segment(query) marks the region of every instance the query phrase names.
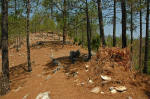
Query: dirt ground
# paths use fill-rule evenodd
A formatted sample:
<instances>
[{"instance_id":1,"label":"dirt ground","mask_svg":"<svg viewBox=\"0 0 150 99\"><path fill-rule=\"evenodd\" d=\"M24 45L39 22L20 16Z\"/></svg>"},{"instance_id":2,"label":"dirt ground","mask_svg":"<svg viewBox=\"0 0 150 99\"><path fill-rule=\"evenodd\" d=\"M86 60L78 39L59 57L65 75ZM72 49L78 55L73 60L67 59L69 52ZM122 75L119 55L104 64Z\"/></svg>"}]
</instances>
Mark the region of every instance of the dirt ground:
<instances>
[{"instance_id":1,"label":"dirt ground","mask_svg":"<svg viewBox=\"0 0 150 99\"><path fill-rule=\"evenodd\" d=\"M28 97L25 99L35 99L38 94L40 93L49 91L51 99L131 99L130 96L133 99L150 99L150 91L145 89L146 88L139 88L140 84L137 84L133 86L129 85L127 85L128 90L126 92L113 94L107 89L103 90L101 86L101 92L97 94L90 92L92 88L96 87L101 85L97 83L92 85L88 83L89 72L88 74L85 70L85 65L90 63L84 61L84 57L86 57L87 50L84 49L79 46L77 46L70 44L62 46L62 43L58 40L54 40L50 37L47 37L46 34L42 37L38 34L34 34L32 35L31 36L31 45L35 45L31 47L31 50L32 72L30 73L27 72L27 67L26 44L23 45L18 53L15 48L11 48L9 51L9 55L10 73L11 88L10 92L6 95L4 96L0 96L0 99L23 99L24 95ZM78 48L81 52L81 57L73 65L69 59L69 55L70 51L74 50L78 50ZM57 71L55 71L58 66L53 64L52 61L51 56L52 56L61 63L64 67ZM39 41L43 41L45 43L37 45L34 44ZM148 83L146 87L150 89L150 85L147 81L146 83ZM104 90L104 94L100 93ZM0 60L0 65L1 63L1 58Z\"/></svg>"}]
</instances>

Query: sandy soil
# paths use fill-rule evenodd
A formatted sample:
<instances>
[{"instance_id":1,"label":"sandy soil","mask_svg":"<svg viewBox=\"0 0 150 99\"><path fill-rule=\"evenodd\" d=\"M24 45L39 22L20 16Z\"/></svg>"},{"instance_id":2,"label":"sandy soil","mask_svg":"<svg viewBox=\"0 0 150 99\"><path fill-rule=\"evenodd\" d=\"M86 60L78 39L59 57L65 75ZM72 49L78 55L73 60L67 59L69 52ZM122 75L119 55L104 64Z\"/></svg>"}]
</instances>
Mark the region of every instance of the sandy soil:
<instances>
[{"instance_id":1,"label":"sandy soil","mask_svg":"<svg viewBox=\"0 0 150 99\"><path fill-rule=\"evenodd\" d=\"M32 47L31 50L32 72L30 73L27 72L27 63L26 58L27 60L26 51L26 45L24 44L18 53L14 48L9 50L10 70L11 90L7 95L3 96L0 97L0 99L23 99L24 95L28 97L25 99L35 99L38 94L44 92L49 91L51 99L129 99L128 97L130 96L136 99L150 99L149 92L147 92L147 94L143 91L142 90L138 90L138 92L120 93L113 94L109 93L109 89L105 94L97 93L99 94L91 93L90 91L95 85L91 86L88 82L87 77L88 76L86 72L85 71L85 66L86 62L84 62L82 58L78 60L74 65L70 62L68 57L71 50L76 50L80 49L82 55L87 53L88 52L84 49L78 46L72 45L65 45L63 48L60 41L55 41L51 38L46 38L46 34L43 38L38 36L40 34L32 35L31 36L31 45L36 43L38 41L43 41L47 42L43 45L40 45ZM58 67L54 65L53 65L50 57L50 55L51 57L53 52L53 57L57 59L64 67L55 73L51 73ZM78 76L73 76L72 77L71 72L78 72ZM78 85L77 80L81 80L79 84ZM1 65L1 61L0 59L0 63ZM69 75L67 74L70 73Z\"/></svg>"}]
</instances>

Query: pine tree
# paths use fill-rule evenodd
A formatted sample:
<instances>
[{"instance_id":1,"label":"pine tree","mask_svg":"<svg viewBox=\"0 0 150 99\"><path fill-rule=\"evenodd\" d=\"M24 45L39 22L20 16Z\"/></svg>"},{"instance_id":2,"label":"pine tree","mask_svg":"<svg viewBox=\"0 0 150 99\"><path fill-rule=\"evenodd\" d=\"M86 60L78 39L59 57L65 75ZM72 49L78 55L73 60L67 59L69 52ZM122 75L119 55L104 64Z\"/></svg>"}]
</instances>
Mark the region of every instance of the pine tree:
<instances>
[{"instance_id":1,"label":"pine tree","mask_svg":"<svg viewBox=\"0 0 150 99\"><path fill-rule=\"evenodd\" d=\"M0 95L4 95L10 90L9 81L9 66L8 51L8 0L2 0L2 16L1 27L2 33L1 38L1 42L2 46L1 44L2 50L2 75L0 75L1 76L3 77L0 77Z\"/></svg>"},{"instance_id":2,"label":"pine tree","mask_svg":"<svg viewBox=\"0 0 150 99\"><path fill-rule=\"evenodd\" d=\"M31 23L29 23L30 9L30 0L27 0L26 4L27 2L26 7L27 5L27 20L26 18L27 24L26 28L27 32L26 30L27 34L26 40L27 39L26 41L27 43L27 55L28 67L28 71L31 72L32 70L31 66L30 53L30 49L29 36L29 24Z\"/></svg>"},{"instance_id":3,"label":"pine tree","mask_svg":"<svg viewBox=\"0 0 150 99\"><path fill-rule=\"evenodd\" d=\"M88 49L88 59L91 59L91 55L92 57L91 52L91 47L90 34L90 24L89 20L88 7L88 1L86 0L86 12L87 26L87 35Z\"/></svg>"},{"instance_id":4,"label":"pine tree","mask_svg":"<svg viewBox=\"0 0 150 99\"><path fill-rule=\"evenodd\" d=\"M122 0L121 2L122 16L122 48L125 48L127 46L126 35L126 0Z\"/></svg>"},{"instance_id":5,"label":"pine tree","mask_svg":"<svg viewBox=\"0 0 150 99\"><path fill-rule=\"evenodd\" d=\"M106 46L105 38L104 33L104 27L103 20L102 9L101 0L97 0L98 9L98 13L99 23L100 33L100 37L102 41L102 45L103 47Z\"/></svg>"},{"instance_id":6,"label":"pine tree","mask_svg":"<svg viewBox=\"0 0 150 99\"><path fill-rule=\"evenodd\" d=\"M148 58L149 53L150 55L149 50L149 39L150 39L149 35L150 37L149 32L149 5L150 1L148 0L146 2L147 6L147 10L146 21L146 33L145 46L145 53L144 62L144 66L143 73L148 73L148 66L150 62Z\"/></svg>"},{"instance_id":7,"label":"pine tree","mask_svg":"<svg viewBox=\"0 0 150 99\"><path fill-rule=\"evenodd\" d=\"M114 10L113 23L113 47L117 46L116 45L116 0L114 0Z\"/></svg>"}]
</instances>

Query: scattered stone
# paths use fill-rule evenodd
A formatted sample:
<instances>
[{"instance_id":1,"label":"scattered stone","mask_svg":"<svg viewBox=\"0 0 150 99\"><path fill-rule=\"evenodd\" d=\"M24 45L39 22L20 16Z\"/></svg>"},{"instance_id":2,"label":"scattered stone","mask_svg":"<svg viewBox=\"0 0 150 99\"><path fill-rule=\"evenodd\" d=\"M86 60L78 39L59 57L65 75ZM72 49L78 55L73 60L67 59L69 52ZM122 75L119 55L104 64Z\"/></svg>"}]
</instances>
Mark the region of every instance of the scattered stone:
<instances>
[{"instance_id":1,"label":"scattered stone","mask_svg":"<svg viewBox=\"0 0 150 99\"><path fill-rule=\"evenodd\" d=\"M51 77L49 74L45 80L49 80Z\"/></svg>"},{"instance_id":2,"label":"scattered stone","mask_svg":"<svg viewBox=\"0 0 150 99\"><path fill-rule=\"evenodd\" d=\"M98 87L96 87L92 89L91 92L97 94L100 92L100 88Z\"/></svg>"},{"instance_id":3,"label":"scattered stone","mask_svg":"<svg viewBox=\"0 0 150 99\"><path fill-rule=\"evenodd\" d=\"M127 90L128 89L124 86L118 86L120 87L115 87L115 89L119 92L123 92Z\"/></svg>"},{"instance_id":4,"label":"scattered stone","mask_svg":"<svg viewBox=\"0 0 150 99\"><path fill-rule=\"evenodd\" d=\"M104 84L102 85L109 83L111 81L102 81L101 84Z\"/></svg>"},{"instance_id":5,"label":"scattered stone","mask_svg":"<svg viewBox=\"0 0 150 99\"><path fill-rule=\"evenodd\" d=\"M111 77L106 76L102 75L101 76L102 80L109 81L111 81Z\"/></svg>"},{"instance_id":6,"label":"scattered stone","mask_svg":"<svg viewBox=\"0 0 150 99\"><path fill-rule=\"evenodd\" d=\"M85 70L87 72L90 70Z\"/></svg>"},{"instance_id":7,"label":"scattered stone","mask_svg":"<svg viewBox=\"0 0 150 99\"><path fill-rule=\"evenodd\" d=\"M91 80L89 80L89 83L91 84L95 83Z\"/></svg>"},{"instance_id":8,"label":"scattered stone","mask_svg":"<svg viewBox=\"0 0 150 99\"><path fill-rule=\"evenodd\" d=\"M86 68L89 68L89 65L85 65Z\"/></svg>"},{"instance_id":9,"label":"scattered stone","mask_svg":"<svg viewBox=\"0 0 150 99\"><path fill-rule=\"evenodd\" d=\"M26 94L22 99L28 99L26 98L30 95L28 94Z\"/></svg>"},{"instance_id":10,"label":"scattered stone","mask_svg":"<svg viewBox=\"0 0 150 99\"><path fill-rule=\"evenodd\" d=\"M110 87L109 89L112 94L118 93L117 92L116 90L115 87Z\"/></svg>"},{"instance_id":11,"label":"scattered stone","mask_svg":"<svg viewBox=\"0 0 150 99\"><path fill-rule=\"evenodd\" d=\"M96 56L96 53L92 51L91 52L92 56Z\"/></svg>"},{"instance_id":12,"label":"scattered stone","mask_svg":"<svg viewBox=\"0 0 150 99\"><path fill-rule=\"evenodd\" d=\"M86 83L82 82L81 85L82 86Z\"/></svg>"},{"instance_id":13,"label":"scattered stone","mask_svg":"<svg viewBox=\"0 0 150 99\"><path fill-rule=\"evenodd\" d=\"M133 99L130 95L127 99Z\"/></svg>"},{"instance_id":14,"label":"scattered stone","mask_svg":"<svg viewBox=\"0 0 150 99\"><path fill-rule=\"evenodd\" d=\"M23 87L19 87L14 91L17 92Z\"/></svg>"},{"instance_id":15,"label":"scattered stone","mask_svg":"<svg viewBox=\"0 0 150 99\"><path fill-rule=\"evenodd\" d=\"M78 72L73 72L72 75L74 77L76 77L78 74Z\"/></svg>"},{"instance_id":16,"label":"scattered stone","mask_svg":"<svg viewBox=\"0 0 150 99\"><path fill-rule=\"evenodd\" d=\"M105 94L102 90L101 94Z\"/></svg>"},{"instance_id":17,"label":"scattered stone","mask_svg":"<svg viewBox=\"0 0 150 99\"><path fill-rule=\"evenodd\" d=\"M75 81L74 79L74 82L78 82L79 80L80 79L76 79Z\"/></svg>"},{"instance_id":18,"label":"scattered stone","mask_svg":"<svg viewBox=\"0 0 150 99\"><path fill-rule=\"evenodd\" d=\"M51 99L50 96L50 92L43 92L45 93L41 93L35 98L38 99Z\"/></svg>"}]
</instances>

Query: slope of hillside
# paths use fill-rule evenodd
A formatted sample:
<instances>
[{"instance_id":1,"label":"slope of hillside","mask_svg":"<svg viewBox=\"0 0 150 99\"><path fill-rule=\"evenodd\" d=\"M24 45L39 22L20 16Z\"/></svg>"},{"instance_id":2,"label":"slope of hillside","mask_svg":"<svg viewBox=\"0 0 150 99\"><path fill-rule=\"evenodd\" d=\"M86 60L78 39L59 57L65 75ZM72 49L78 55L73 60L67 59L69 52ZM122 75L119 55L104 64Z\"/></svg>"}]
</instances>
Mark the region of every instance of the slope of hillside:
<instances>
[{"instance_id":1,"label":"slope of hillside","mask_svg":"<svg viewBox=\"0 0 150 99\"><path fill-rule=\"evenodd\" d=\"M51 36L47 37L47 34L43 34L41 37L39 33L31 35L31 58L33 71L30 73L27 72L26 53L26 45L24 44L21 48L19 52L18 52L13 48L9 50L10 68L11 91L6 95L0 97L0 99L35 99L39 93L45 92L49 91L51 99L150 99L150 77L145 76L140 74L133 70L131 66L129 53L128 49L110 48L103 48L105 49L100 48L100 49L96 55L92 57L91 61L85 62L87 50L84 49L79 46L77 46L70 44L62 46L62 42L58 39L54 39ZM79 49L81 53L80 57L76 60L74 64L70 61L69 56L70 51L74 50L74 51L78 50ZM116 87L124 86L126 89L121 92L116 90ZM55 64L50 57L54 57L59 64ZM92 90L95 87L96 92ZM0 62L1 65L1 59ZM113 93L112 91L113 88Z\"/></svg>"}]
</instances>

